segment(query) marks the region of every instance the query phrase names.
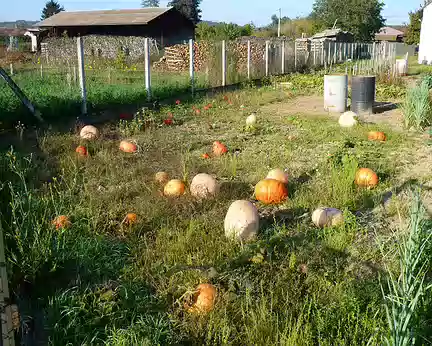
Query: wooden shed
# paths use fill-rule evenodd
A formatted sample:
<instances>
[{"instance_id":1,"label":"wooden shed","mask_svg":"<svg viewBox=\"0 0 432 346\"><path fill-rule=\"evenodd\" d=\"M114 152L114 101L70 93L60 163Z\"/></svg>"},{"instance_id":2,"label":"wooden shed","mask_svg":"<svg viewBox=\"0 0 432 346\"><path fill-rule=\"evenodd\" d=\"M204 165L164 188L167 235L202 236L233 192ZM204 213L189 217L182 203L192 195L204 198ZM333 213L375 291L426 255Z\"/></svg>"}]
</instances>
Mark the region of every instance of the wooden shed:
<instances>
[{"instance_id":1,"label":"wooden shed","mask_svg":"<svg viewBox=\"0 0 432 346\"><path fill-rule=\"evenodd\" d=\"M35 25L35 27L48 30L50 36L58 37L63 36L73 37L90 35L147 37L155 39L162 47L185 42L195 36L195 27L194 23L173 7L165 8L153 7L155 8L147 8L127 10L108 10L94 11L60 12Z\"/></svg>"}]
</instances>

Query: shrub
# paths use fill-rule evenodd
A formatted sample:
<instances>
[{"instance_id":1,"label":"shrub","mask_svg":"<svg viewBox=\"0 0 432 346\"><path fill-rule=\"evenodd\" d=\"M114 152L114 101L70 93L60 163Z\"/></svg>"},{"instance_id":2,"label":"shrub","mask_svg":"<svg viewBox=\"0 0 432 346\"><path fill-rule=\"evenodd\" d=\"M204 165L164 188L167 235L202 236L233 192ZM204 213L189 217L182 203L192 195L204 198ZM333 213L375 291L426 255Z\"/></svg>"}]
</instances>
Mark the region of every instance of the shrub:
<instances>
[{"instance_id":1,"label":"shrub","mask_svg":"<svg viewBox=\"0 0 432 346\"><path fill-rule=\"evenodd\" d=\"M429 94L429 87L426 81L422 81L420 85L414 87L408 90L406 96L404 103L402 105L402 109L404 116L404 120L406 128L413 128L420 129L430 125L432 123L431 112L431 108Z\"/></svg>"}]
</instances>

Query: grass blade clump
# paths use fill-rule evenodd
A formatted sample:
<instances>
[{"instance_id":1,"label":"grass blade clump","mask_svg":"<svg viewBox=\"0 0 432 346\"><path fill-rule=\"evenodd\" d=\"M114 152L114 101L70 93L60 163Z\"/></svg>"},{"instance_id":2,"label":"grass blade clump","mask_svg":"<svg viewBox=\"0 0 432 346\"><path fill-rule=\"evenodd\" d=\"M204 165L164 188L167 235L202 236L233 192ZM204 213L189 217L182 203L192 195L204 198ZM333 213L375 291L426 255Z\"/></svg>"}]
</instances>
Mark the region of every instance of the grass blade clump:
<instances>
[{"instance_id":1,"label":"grass blade clump","mask_svg":"<svg viewBox=\"0 0 432 346\"><path fill-rule=\"evenodd\" d=\"M404 102L402 105L402 109L404 117L404 122L406 127L409 128L421 129L428 126L432 124L432 119L428 81L422 81L422 83L412 88L407 90L407 94Z\"/></svg>"},{"instance_id":2,"label":"grass blade clump","mask_svg":"<svg viewBox=\"0 0 432 346\"><path fill-rule=\"evenodd\" d=\"M417 192L411 211L409 232L405 237L398 245L398 250L400 274L397 278L392 274L390 269L386 268L388 272L387 287L381 284L381 287L385 302L385 307L389 329L389 334L385 339L385 344L395 346L414 345L418 336L420 323L419 316L425 294L430 287L425 283L426 273L430 260L429 249L431 234L430 230L426 229L426 225L423 221L423 207L419 196Z\"/></svg>"}]
</instances>

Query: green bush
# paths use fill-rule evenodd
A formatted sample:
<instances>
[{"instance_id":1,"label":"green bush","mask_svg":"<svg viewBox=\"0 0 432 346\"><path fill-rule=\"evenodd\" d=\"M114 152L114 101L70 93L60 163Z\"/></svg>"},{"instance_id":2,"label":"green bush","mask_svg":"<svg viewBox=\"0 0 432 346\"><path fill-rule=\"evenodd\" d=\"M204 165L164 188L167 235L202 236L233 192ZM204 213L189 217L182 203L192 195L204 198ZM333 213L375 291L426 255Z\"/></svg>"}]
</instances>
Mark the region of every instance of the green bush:
<instances>
[{"instance_id":1,"label":"green bush","mask_svg":"<svg viewBox=\"0 0 432 346\"><path fill-rule=\"evenodd\" d=\"M428 83L423 80L421 84L410 89L408 89L404 103L402 105L402 109L404 116L405 127L410 128L421 129L430 125L432 121L431 114L431 109Z\"/></svg>"}]
</instances>

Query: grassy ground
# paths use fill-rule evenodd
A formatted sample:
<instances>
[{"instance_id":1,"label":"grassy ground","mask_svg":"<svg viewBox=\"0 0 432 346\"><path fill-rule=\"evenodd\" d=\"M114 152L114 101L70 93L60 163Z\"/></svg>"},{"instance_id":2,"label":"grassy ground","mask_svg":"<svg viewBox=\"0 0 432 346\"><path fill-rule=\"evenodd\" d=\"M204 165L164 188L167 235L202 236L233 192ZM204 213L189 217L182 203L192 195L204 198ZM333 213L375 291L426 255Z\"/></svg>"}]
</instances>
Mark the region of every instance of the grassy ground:
<instances>
[{"instance_id":1,"label":"grassy ground","mask_svg":"<svg viewBox=\"0 0 432 346\"><path fill-rule=\"evenodd\" d=\"M266 87L228 94L230 103L220 97L196 101L195 106L200 108L212 101L213 107L195 116L190 104L164 108L152 117L157 125L140 131L142 120L108 124L101 129L102 137L94 142L82 142L75 134L49 133L37 138L37 152L30 157L20 152L19 147L29 149L28 144L18 143L16 151L1 155L5 186L2 190L2 223L7 239L11 287L19 305L24 329L22 340L34 339L53 345L154 345L180 344L191 345L216 344L245 345L380 345L388 332L379 278L385 276L384 264L395 267L395 246L400 235L389 220L405 218L407 213L396 197L386 211L380 207L383 194L401 184L401 175L413 160L418 144L411 135L380 125L363 125L350 130L342 129L332 118L311 116L300 111L283 117L262 107L271 103L281 108L292 94ZM261 218L260 234L255 242L244 245L225 239L222 221L231 202L238 199L254 200L253 186L274 167L286 168L290 174L289 199L280 206L265 206L257 203ZM162 169L172 176L190 182L195 174L205 172L213 175L222 183L220 195L214 200L198 202L189 195L173 200L161 196L161 188L153 180L154 173ZM217 287L218 296L215 310L206 316L190 315L183 305L198 284L208 281ZM319 230L311 224L310 213L319 206L341 207L347 220L343 226ZM370 167L379 174L380 184L375 190L359 189L352 184L356 167ZM220 158L202 159L201 154L210 151L214 140L225 142L231 152ZM60 213L70 216L73 224L69 229L58 231L49 222ZM138 154L126 154L118 150L119 139L128 138L138 143ZM367 132L372 129L384 130L389 138L385 143L367 142ZM257 111L259 122L254 132L244 130L244 118L253 111ZM138 224L126 228L121 221L128 211L138 214ZM74 150L78 144L86 144L91 155L85 159L77 159ZM169 111L174 114L173 126L159 126ZM378 244L383 244L387 257L383 258ZM368 212L376 210L371 222Z\"/></svg>"}]
</instances>

